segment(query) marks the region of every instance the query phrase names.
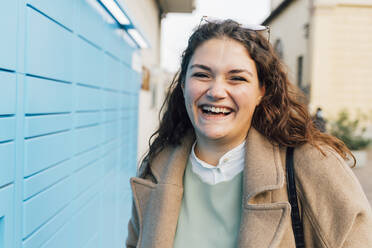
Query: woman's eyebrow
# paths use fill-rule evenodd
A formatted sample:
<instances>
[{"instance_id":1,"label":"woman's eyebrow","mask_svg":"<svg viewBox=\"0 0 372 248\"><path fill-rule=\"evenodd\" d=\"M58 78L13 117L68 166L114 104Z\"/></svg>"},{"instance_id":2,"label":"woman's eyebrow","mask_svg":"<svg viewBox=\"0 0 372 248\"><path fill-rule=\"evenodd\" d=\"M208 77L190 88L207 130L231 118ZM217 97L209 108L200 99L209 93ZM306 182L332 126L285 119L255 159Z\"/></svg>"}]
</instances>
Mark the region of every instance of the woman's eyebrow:
<instances>
[{"instance_id":1,"label":"woman's eyebrow","mask_svg":"<svg viewBox=\"0 0 372 248\"><path fill-rule=\"evenodd\" d=\"M190 66L190 69L197 68L199 68L207 71L212 72L211 68L210 68L207 66L200 64L194 64Z\"/></svg>"},{"instance_id":2,"label":"woman's eyebrow","mask_svg":"<svg viewBox=\"0 0 372 248\"><path fill-rule=\"evenodd\" d=\"M232 70L231 70L227 73L231 74L240 73L244 72L248 74L253 77L253 73L251 71L244 69L234 69Z\"/></svg>"}]
</instances>

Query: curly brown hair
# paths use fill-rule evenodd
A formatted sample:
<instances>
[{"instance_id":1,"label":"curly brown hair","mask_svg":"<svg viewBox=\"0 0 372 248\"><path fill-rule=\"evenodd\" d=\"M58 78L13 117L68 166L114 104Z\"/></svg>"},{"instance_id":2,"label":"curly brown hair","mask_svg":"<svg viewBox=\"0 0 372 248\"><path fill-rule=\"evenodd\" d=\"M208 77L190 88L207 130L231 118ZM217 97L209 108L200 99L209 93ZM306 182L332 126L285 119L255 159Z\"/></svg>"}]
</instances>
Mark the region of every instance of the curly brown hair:
<instances>
[{"instance_id":1,"label":"curly brown hair","mask_svg":"<svg viewBox=\"0 0 372 248\"><path fill-rule=\"evenodd\" d=\"M305 104L300 100L302 96L299 90L289 80L284 66L266 37L259 33L243 27L235 21L229 19L218 22L208 22L196 28L189 39L187 49L183 52L180 71L176 74L171 84L161 111L163 113L158 130L151 136L149 143L150 148L145 160L149 162L163 149L168 146L176 146L180 144L181 140L188 132L193 131L193 127L186 111L182 88L185 81L188 64L196 49L204 42L211 39L228 37L241 43L247 50L256 65L260 87L265 87L265 94L260 103L256 108L252 120L252 126L271 141L284 146L295 147L307 143L314 145L321 151L321 145L330 146L346 160L353 156L343 142L332 136L321 132L315 127Z\"/></svg>"}]
</instances>

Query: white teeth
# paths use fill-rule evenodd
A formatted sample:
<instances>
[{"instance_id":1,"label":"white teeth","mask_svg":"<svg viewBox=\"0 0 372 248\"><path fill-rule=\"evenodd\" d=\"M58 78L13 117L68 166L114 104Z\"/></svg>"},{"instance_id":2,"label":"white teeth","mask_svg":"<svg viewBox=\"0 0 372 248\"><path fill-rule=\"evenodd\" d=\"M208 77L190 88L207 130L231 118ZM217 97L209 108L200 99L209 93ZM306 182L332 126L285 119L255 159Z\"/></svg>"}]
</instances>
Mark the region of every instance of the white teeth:
<instances>
[{"instance_id":1,"label":"white teeth","mask_svg":"<svg viewBox=\"0 0 372 248\"><path fill-rule=\"evenodd\" d=\"M208 111L216 113L224 113L224 114L232 112L229 109L221 107L217 107L209 106L204 105L203 107L202 105L202 109Z\"/></svg>"}]
</instances>

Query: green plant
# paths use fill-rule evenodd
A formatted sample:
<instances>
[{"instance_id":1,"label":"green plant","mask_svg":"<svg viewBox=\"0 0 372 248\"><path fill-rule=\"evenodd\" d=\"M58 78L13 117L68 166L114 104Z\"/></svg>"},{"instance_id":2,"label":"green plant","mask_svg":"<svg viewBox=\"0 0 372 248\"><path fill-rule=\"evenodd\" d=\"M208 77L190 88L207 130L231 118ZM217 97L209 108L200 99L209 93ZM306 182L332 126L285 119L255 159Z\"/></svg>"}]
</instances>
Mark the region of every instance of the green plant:
<instances>
[{"instance_id":1,"label":"green plant","mask_svg":"<svg viewBox=\"0 0 372 248\"><path fill-rule=\"evenodd\" d=\"M343 110L338 114L338 118L334 121L330 123L330 133L338 138L343 141L350 150L361 150L365 148L370 144L372 140L362 136L366 131L366 127L360 125L362 124L363 116L359 115L353 120L350 117L348 111Z\"/></svg>"}]
</instances>

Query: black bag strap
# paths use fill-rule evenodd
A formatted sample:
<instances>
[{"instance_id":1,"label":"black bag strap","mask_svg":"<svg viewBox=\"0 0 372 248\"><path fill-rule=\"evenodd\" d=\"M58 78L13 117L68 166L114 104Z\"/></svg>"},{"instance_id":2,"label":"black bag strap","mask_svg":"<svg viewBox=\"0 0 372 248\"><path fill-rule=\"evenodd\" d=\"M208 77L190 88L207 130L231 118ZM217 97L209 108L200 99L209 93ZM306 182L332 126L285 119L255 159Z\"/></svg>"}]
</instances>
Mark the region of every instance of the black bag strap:
<instances>
[{"instance_id":1,"label":"black bag strap","mask_svg":"<svg viewBox=\"0 0 372 248\"><path fill-rule=\"evenodd\" d=\"M291 205L291 213L292 225L296 246L296 248L303 248L305 247L303 227L302 221L301 221L299 212L298 201L296 190L294 167L294 161L293 157L294 147L287 147L286 156L286 162L287 184L287 188L288 198Z\"/></svg>"}]
</instances>

